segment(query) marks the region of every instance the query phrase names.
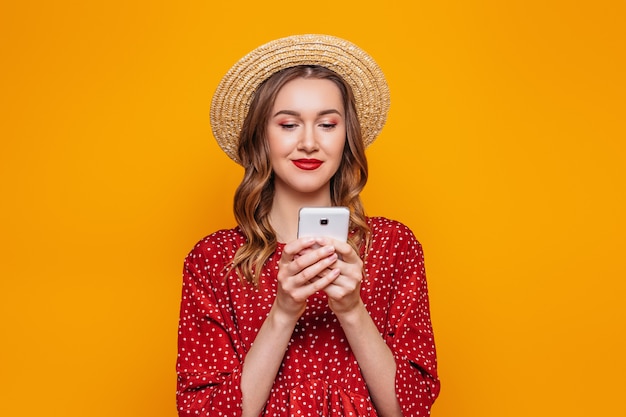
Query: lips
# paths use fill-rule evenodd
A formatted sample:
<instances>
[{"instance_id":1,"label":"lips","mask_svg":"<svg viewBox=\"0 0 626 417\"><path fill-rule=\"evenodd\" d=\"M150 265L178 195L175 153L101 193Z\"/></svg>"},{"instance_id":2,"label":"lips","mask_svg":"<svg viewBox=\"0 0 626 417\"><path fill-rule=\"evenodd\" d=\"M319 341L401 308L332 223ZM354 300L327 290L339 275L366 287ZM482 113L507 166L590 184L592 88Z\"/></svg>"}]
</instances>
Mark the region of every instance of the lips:
<instances>
[{"instance_id":1,"label":"lips","mask_svg":"<svg viewBox=\"0 0 626 417\"><path fill-rule=\"evenodd\" d=\"M314 170L320 167L323 163L324 162L316 159L297 159L299 160L294 160L292 161L295 166L303 170L308 170L306 171Z\"/></svg>"}]
</instances>

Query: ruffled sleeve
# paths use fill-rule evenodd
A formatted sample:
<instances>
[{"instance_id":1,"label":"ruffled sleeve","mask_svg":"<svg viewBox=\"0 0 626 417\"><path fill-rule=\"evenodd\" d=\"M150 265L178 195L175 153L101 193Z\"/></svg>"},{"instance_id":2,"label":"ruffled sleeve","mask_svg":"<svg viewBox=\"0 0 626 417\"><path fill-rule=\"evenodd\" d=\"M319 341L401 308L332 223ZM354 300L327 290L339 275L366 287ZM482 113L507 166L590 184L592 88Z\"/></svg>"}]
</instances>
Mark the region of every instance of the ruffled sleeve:
<instances>
[{"instance_id":1,"label":"ruffled sleeve","mask_svg":"<svg viewBox=\"0 0 626 417\"><path fill-rule=\"evenodd\" d=\"M237 416L241 414L242 393L240 387L241 372L244 353L233 339L231 315L221 312L229 307L218 300L208 280L211 274L223 274L216 267L215 259L211 259L211 248L203 247L200 243L186 258L183 273L183 284L179 325L177 369L177 407L180 416L192 415L197 416Z\"/></svg>"},{"instance_id":2,"label":"ruffled sleeve","mask_svg":"<svg viewBox=\"0 0 626 417\"><path fill-rule=\"evenodd\" d=\"M428 292L425 274L423 248L408 228L402 226L395 242L395 249L397 273L394 279L392 295L385 338L393 353L396 361L396 393L405 416L429 416L432 405L439 394L440 384L438 379L435 346L430 316Z\"/></svg>"}]
</instances>

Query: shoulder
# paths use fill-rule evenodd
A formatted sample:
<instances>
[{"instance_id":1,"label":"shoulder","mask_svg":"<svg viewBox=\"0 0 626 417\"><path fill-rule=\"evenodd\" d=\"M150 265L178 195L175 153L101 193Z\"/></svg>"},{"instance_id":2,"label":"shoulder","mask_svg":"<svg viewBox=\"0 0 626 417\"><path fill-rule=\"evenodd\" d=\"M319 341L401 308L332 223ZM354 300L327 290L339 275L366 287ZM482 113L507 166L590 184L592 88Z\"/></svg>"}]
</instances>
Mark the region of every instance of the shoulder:
<instances>
[{"instance_id":1,"label":"shoulder","mask_svg":"<svg viewBox=\"0 0 626 417\"><path fill-rule=\"evenodd\" d=\"M225 229L219 230L205 237L196 243L187 256L187 261L194 259L203 258L206 260L215 259L231 259L239 248L245 241L245 237L239 227L229 229Z\"/></svg>"},{"instance_id":2,"label":"shoulder","mask_svg":"<svg viewBox=\"0 0 626 417\"><path fill-rule=\"evenodd\" d=\"M396 220L383 217L368 217L368 225L370 226L373 239L388 239L399 240L406 239L413 240L419 243L411 229L406 225Z\"/></svg>"},{"instance_id":3,"label":"shoulder","mask_svg":"<svg viewBox=\"0 0 626 417\"><path fill-rule=\"evenodd\" d=\"M424 275L424 254L422 246L410 228L406 225L398 221L382 217L376 217L368 219L371 230L371 240L369 250L366 257L370 270L377 271L374 275L380 277L377 279L383 279L384 275L380 271L389 270L396 277L400 275L406 276L407 279L413 275L407 273L412 270L419 274Z\"/></svg>"},{"instance_id":4,"label":"shoulder","mask_svg":"<svg viewBox=\"0 0 626 417\"><path fill-rule=\"evenodd\" d=\"M367 219L371 230L371 239L370 254L377 254L383 258L411 256L420 255L422 252L422 246L410 228L401 222L383 217L373 217Z\"/></svg>"}]
</instances>

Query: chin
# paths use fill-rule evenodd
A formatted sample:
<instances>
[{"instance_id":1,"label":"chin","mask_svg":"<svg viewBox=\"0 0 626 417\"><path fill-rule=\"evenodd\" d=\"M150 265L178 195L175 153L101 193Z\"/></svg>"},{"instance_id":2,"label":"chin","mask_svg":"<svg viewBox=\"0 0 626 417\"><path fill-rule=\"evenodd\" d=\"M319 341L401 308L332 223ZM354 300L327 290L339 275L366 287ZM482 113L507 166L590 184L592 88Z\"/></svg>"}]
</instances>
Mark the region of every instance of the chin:
<instances>
[{"instance_id":1,"label":"chin","mask_svg":"<svg viewBox=\"0 0 626 417\"><path fill-rule=\"evenodd\" d=\"M291 184L291 188L295 191L302 194L316 194L324 192L330 192L330 188L329 183L322 183L310 184L312 183L305 184L299 183L301 184Z\"/></svg>"}]
</instances>

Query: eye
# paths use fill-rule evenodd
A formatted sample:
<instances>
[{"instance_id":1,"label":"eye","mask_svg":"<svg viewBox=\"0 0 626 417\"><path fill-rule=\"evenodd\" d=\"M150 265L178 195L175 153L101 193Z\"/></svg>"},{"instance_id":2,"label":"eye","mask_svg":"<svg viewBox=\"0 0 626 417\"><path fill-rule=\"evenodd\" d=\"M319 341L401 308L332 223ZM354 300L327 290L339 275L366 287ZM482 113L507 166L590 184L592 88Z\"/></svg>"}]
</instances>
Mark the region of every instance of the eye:
<instances>
[{"instance_id":1,"label":"eye","mask_svg":"<svg viewBox=\"0 0 626 417\"><path fill-rule=\"evenodd\" d=\"M323 123L319 125L322 129L326 130L330 130L334 129L337 125L336 123Z\"/></svg>"},{"instance_id":2,"label":"eye","mask_svg":"<svg viewBox=\"0 0 626 417\"><path fill-rule=\"evenodd\" d=\"M294 123L281 123L280 125L282 129L287 130L294 130L298 125Z\"/></svg>"}]
</instances>

